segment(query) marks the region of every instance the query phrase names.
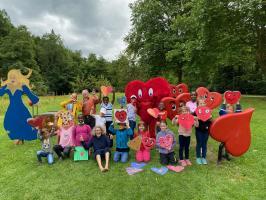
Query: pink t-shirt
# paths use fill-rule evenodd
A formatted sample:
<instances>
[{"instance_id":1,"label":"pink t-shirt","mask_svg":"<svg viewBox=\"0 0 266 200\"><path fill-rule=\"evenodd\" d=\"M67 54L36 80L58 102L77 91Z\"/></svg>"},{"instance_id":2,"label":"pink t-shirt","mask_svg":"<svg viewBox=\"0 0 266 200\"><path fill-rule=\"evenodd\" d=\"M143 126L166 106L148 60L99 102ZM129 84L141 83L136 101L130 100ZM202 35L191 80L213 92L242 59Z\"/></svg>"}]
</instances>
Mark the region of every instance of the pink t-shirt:
<instances>
[{"instance_id":1,"label":"pink t-shirt","mask_svg":"<svg viewBox=\"0 0 266 200\"><path fill-rule=\"evenodd\" d=\"M197 102L188 101L186 104L186 105L190 110L191 113L194 113L197 107Z\"/></svg>"},{"instance_id":2,"label":"pink t-shirt","mask_svg":"<svg viewBox=\"0 0 266 200\"><path fill-rule=\"evenodd\" d=\"M76 125L73 132L73 144L76 146L82 146L81 141L80 143L80 139L81 135L86 143L87 143L91 140L92 136L91 133L91 129L89 125L83 124L85 125L79 126L81 125Z\"/></svg>"},{"instance_id":3,"label":"pink t-shirt","mask_svg":"<svg viewBox=\"0 0 266 200\"><path fill-rule=\"evenodd\" d=\"M73 135L74 126L72 126L68 128L61 127L59 130L59 137L60 135L59 145L61 145L63 147L69 146L73 146L73 142L72 140L73 138L72 133Z\"/></svg>"}]
</instances>

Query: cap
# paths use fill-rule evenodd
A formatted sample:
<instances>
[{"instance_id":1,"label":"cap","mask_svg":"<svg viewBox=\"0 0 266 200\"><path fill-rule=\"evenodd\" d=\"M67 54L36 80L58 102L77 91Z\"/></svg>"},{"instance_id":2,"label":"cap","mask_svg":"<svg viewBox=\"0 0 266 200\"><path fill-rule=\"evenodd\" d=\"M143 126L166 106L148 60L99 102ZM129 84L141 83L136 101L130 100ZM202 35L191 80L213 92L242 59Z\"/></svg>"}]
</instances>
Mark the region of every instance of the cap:
<instances>
[{"instance_id":1,"label":"cap","mask_svg":"<svg viewBox=\"0 0 266 200\"><path fill-rule=\"evenodd\" d=\"M132 95L131 94L130 99L135 98L137 99L136 95Z\"/></svg>"}]
</instances>

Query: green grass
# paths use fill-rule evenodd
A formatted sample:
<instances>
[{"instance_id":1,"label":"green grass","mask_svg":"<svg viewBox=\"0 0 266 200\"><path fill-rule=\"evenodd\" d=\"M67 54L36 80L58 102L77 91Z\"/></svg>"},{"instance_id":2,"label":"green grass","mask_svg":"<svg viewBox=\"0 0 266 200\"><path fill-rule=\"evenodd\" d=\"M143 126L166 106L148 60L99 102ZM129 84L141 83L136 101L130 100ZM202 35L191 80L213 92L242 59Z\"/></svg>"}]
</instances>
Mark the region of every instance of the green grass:
<instances>
[{"instance_id":1,"label":"green grass","mask_svg":"<svg viewBox=\"0 0 266 200\"><path fill-rule=\"evenodd\" d=\"M45 163L38 165L36 157L36 151L40 149L40 141L26 142L24 145L16 146L10 141L5 132L2 124L7 103L5 98L2 102L0 109L1 113L0 156L0 200L17 199L130 199L242 199L265 199L265 180L266 169L265 152L266 130L265 122L266 120L266 102L265 98L242 98L242 104L244 108L251 107L256 108L251 124L252 134L252 144L248 152L241 157L235 158L230 162L225 162L220 166L216 165L218 143L210 138L208 145L208 155L209 165L205 166L197 166L195 163L195 137L193 133L192 138L192 143L190 149L191 159L193 162L193 166L187 168L181 173L176 174L169 171L165 176L160 176L150 171L150 167L155 166L160 167L158 153L155 149L152 152L152 161L145 167L145 171L136 175L132 176L127 175L125 168L129 166L130 162L124 164L111 162L111 168L110 172L104 174L99 171L96 162L92 160L74 163L73 160L66 160L62 162L57 162L57 157L52 167ZM59 102L67 97L41 97L39 113L59 109ZM130 161L134 161L134 155L132 150ZM177 135L177 127L172 128ZM217 116L217 109L214 114Z\"/></svg>"}]
</instances>

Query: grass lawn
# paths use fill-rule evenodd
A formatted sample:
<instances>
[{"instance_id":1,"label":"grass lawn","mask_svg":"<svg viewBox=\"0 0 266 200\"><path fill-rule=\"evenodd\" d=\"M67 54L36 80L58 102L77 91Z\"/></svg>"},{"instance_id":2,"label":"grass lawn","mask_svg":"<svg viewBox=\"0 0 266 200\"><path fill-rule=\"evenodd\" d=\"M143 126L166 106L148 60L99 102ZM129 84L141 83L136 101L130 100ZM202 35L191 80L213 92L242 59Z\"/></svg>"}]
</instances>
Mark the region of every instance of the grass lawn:
<instances>
[{"instance_id":1,"label":"grass lawn","mask_svg":"<svg viewBox=\"0 0 266 200\"><path fill-rule=\"evenodd\" d=\"M230 162L224 161L222 165L216 166L218 143L210 138L208 144L208 156L209 164L206 166L197 166L195 163L195 134L192 135L192 143L190 149L190 155L193 165L187 168L182 172L177 174L170 172L163 176L157 175L149 169L154 166L160 167L158 152L155 150L152 151L152 161L145 167L145 171L136 175L132 176L127 175L125 168L129 166L131 161L134 161L134 154L132 150L130 153L131 157L129 162L125 164L111 162L111 168L109 173L101 173L98 169L96 162L92 160L80 162L75 162L71 159L59 163L55 157L55 164L50 166L45 162L41 165L37 164L36 151L41 148L39 140L24 143L24 145L16 146L10 141L3 128L3 119L7 103L6 99L1 98L0 115L1 126L0 131L0 200L17 199L131 199L238 199L266 199L265 177L266 171L265 147L266 135L266 98L244 97L241 101L243 108L253 107L256 109L253 115L251 124L252 134L252 143L248 152L241 157L235 158ZM40 104L39 113L60 109L59 102L68 97L42 97ZM177 136L177 127L172 128ZM215 110L215 116L217 116L217 110ZM178 145L175 151L177 153Z\"/></svg>"}]
</instances>

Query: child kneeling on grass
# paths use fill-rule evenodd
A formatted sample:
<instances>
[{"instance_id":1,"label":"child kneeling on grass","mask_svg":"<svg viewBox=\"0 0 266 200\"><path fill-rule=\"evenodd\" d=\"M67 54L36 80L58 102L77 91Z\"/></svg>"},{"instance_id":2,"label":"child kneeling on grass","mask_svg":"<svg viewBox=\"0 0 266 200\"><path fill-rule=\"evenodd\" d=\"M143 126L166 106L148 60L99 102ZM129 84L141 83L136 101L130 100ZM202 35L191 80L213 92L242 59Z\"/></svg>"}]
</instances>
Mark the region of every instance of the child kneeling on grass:
<instances>
[{"instance_id":1,"label":"child kneeling on grass","mask_svg":"<svg viewBox=\"0 0 266 200\"><path fill-rule=\"evenodd\" d=\"M112 135L116 135L116 150L114 154L114 161L117 162L121 160L121 162L125 163L128 160L129 148L127 144L130 137L131 136L133 135L133 132L129 125L129 123L119 123L119 129L114 129L114 127L113 123L112 123L109 128L109 132L110 131Z\"/></svg>"},{"instance_id":2,"label":"child kneeling on grass","mask_svg":"<svg viewBox=\"0 0 266 200\"><path fill-rule=\"evenodd\" d=\"M160 155L160 163L163 165L175 165L177 162L174 151L174 148L176 144L176 140L174 134L171 130L167 128L167 126L166 122L162 121L160 123L160 130L157 135L156 138L156 145L159 151ZM170 141L170 145L168 148L165 144L166 142L169 143L169 140L173 142L171 143Z\"/></svg>"},{"instance_id":3,"label":"child kneeling on grass","mask_svg":"<svg viewBox=\"0 0 266 200\"><path fill-rule=\"evenodd\" d=\"M94 152L94 156L101 171L101 172L105 172L109 170L109 165L110 151L109 146L110 148L110 142L109 138L105 135L104 128L100 126L95 126L93 130L93 137L90 141L90 142L86 144L84 141L83 137L81 136L80 140L82 144L85 149L89 150L89 148L93 147ZM102 163L102 159L105 159L106 163L105 162L105 167L103 167Z\"/></svg>"}]
</instances>

